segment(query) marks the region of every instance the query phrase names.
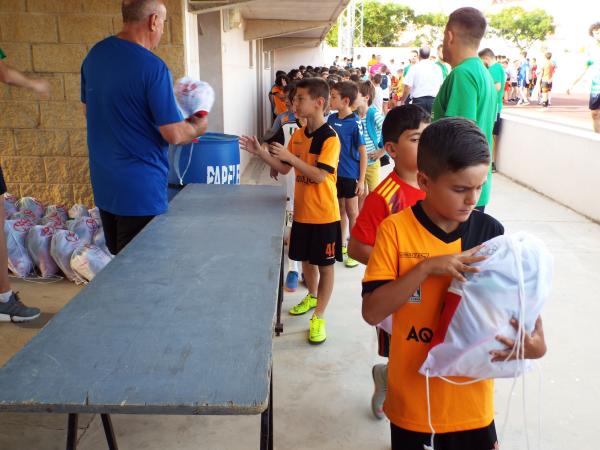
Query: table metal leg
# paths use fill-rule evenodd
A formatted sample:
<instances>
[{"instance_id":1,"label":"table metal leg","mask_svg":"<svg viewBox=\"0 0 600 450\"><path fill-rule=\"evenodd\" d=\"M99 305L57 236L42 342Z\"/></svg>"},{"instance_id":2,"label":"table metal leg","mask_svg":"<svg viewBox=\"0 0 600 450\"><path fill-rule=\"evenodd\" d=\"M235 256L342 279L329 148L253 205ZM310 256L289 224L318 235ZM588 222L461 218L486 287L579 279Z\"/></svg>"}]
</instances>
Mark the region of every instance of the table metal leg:
<instances>
[{"instance_id":1,"label":"table metal leg","mask_svg":"<svg viewBox=\"0 0 600 450\"><path fill-rule=\"evenodd\" d=\"M269 400L267 409L261 414L261 425L260 446L260 450L273 450L273 376L271 371L270 385L269 396Z\"/></svg>"},{"instance_id":2,"label":"table metal leg","mask_svg":"<svg viewBox=\"0 0 600 450\"><path fill-rule=\"evenodd\" d=\"M68 424L67 437L66 450L76 450L77 444L78 422L78 414L68 414Z\"/></svg>"},{"instance_id":3,"label":"table metal leg","mask_svg":"<svg viewBox=\"0 0 600 450\"><path fill-rule=\"evenodd\" d=\"M101 417L106 437L108 445L109 450L118 450L117 442L116 439L109 414L101 414Z\"/></svg>"},{"instance_id":4,"label":"table metal leg","mask_svg":"<svg viewBox=\"0 0 600 450\"><path fill-rule=\"evenodd\" d=\"M280 276L278 293L277 306L277 315L275 327L275 333L278 337L283 331L283 325L281 321L281 316L283 300L283 294L284 288L283 290L284 280L284 262L285 260L284 255L284 251L285 247L283 245L282 250L280 270Z\"/></svg>"}]
</instances>

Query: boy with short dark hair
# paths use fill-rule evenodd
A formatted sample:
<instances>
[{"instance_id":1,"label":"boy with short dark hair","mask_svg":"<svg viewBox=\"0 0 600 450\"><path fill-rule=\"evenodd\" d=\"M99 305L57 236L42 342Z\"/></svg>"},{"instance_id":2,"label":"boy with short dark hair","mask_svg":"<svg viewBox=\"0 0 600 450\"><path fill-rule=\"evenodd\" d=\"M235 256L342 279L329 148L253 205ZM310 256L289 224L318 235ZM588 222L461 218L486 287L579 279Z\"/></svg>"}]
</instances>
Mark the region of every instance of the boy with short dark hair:
<instances>
[{"instance_id":1,"label":"boy with short dark hair","mask_svg":"<svg viewBox=\"0 0 600 450\"><path fill-rule=\"evenodd\" d=\"M285 174L293 167L296 174L294 205L294 217L290 239L289 258L301 262L306 286L309 291L305 298L290 310L291 315L300 315L315 309L310 321L308 341L312 344L322 344L326 339L326 334L324 314L333 290L335 261L342 261L340 216L336 193L336 172L340 151L340 141L333 129L326 122L324 114L329 98L329 88L327 82L321 78L306 78L297 83L294 104L296 115L307 120L306 125L295 131L287 148L278 143L271 143L268 150L262 148L255 136L241 136L240 148L260 157L264 161L279 172Z\"/></svg>"},{"instance_id":2,"label":"boy with short dark hair","mask_svg":"<svg viewBox=\"0 0 600 450\"><path fill-rule=\"evenodd\" d=\"M487 177L490 155L486 137L473 121L455 117L442 119L429 125L421 135L417 158L419 187L426 193L425 200L383 220L363 280L363 317L372 326L393 313L393 331L388 373L388 388L384 409L391 422L392 450L421 450L431 442L431 431L435 429L435 450L465 449L486 450L497 448L493 401L493 380L479 381L457 387L438 378L429 379L431 409L428 405L425 377L418 372L427 355L433 331L437 328L445 294L453 278L464 281L463 273L479 271L470 264L484 260L486 256L473 256L484 242L503 233L505 229L497 220L474 209ZM546 349L541 324L539 320L532 335L525 336L523 358L537 358L542 357ZM499 335L498 340L507 346L516 344ZM489 358L494 361L501 359L495 351Z\"/></svg>"},{"instance_id":3,"label":"boy with short dark hair","mask_svg":"<svg viewBox=\"0 0 600 450\"><path fill-rule=\"evenodd\" d=\"M367 197L352 231L348 251L351 257L366 265L373 249L378 228L385 218L415 204L419 200L424 199L424 194L419 188L417 181L417 148L420 136L423 131L430 122L430 115L418 105L405 105L391 109L383 122L383 140L385 149L394 161L394 169ZM384 419L383 402L385 398L387 381L387 364L376 364L372 370L375 388L371 403L373 414L379 419ZM377 326L378 346L379 355L387 358L389 354L390 335L381 328Z\"/></svg>"},{"instance_id":4,"label":"boy with short dark hair","mask_svg":"<svg viewBox=\"0 0 600 450\"><path fill-rule=\"evenodd\" d=\"M337 182L337 194L341 216L342 238L342 253L347 255L346 244L346 229L351 230L358 215L358 197L363 193L367 166L367 156L361 120L352 109L358 95L358 87L354 82L343 81L334 85L331 91L331 110L338 110L327 118L328 124L336 131L341 143L341 148ZM345 263L346 267L356 267L359 263L347 256Z\"/></svg>"}]
</instances>

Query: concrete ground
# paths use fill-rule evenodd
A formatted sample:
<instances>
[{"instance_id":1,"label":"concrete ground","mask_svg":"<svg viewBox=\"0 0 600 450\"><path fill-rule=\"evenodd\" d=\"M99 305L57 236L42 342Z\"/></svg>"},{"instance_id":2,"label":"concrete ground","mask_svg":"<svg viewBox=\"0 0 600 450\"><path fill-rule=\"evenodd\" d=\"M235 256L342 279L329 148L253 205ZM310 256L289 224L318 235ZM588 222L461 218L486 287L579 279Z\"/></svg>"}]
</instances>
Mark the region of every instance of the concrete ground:
<instances>
[{"instance_id":1,"label":"concrete ground","mask_svg":"<svg viewBox=\"0 0 600 450\"><path fill-rule=\"evenodd\" d=\"M540 362L542 382L536 373L526 377L527 420L523 421L521 387L512 394L512 407L501 448L505 450L528 449L524 432L527 425L532 450L596 449L597 406L600 402L600 389L596 370L600 369L600 353L595 346L599 339L600 294L596 286L600 277L600 227L581 216L496 174L490 212L504 223L508 232L527 230L543 238L555 256L554 293L543 314L549 352ZM284 313L284 335L274 339L274 360L275 448L283 450L328 449L389 450L389 425L386 420L378 421L372 417L369 404L372 391L371 366L378 361L374 330L362 321L360 311L360 281L365 267L349 269L338 263L333 297L328 313L328 341L320 347L309 346L306 341L308 317L292 317ZM207 449L214 450L257 449L259 441L259 417L112 416L121 450ZM51 450L64 448L67 419L65 415L0 414L0 450ZM52 315L74 295L78 288L66 282L49 285L35 285L15 280L14 286L23 293L24 301L43 308L46 313L41 322L28 325L0 324L0 362L4 362L30 339ZM99 417L87 416L82 418L79 448L83 450L105 450L106 446ZM502 428L511 386L510 379L496 382L496 419L499 432ZM285 295L286 311L306 293L301 289L295 293Z\"/></svg>"},{"instance_id":2,"label":"concrete ground","mask_svg":"<svg viewBox=\"0 0 600 450\"><path fill-rule=\"evenodd\" d=\"M593 130L593 126L589 108L589 95L583 94L576 94L568 95L564 93L553 93L550 108L543 108L537 104L537 94L533 96L529 105L504 104L503 112L534 119L544 122L556 123L582 129Z\"/></svg>"}]
</instances>

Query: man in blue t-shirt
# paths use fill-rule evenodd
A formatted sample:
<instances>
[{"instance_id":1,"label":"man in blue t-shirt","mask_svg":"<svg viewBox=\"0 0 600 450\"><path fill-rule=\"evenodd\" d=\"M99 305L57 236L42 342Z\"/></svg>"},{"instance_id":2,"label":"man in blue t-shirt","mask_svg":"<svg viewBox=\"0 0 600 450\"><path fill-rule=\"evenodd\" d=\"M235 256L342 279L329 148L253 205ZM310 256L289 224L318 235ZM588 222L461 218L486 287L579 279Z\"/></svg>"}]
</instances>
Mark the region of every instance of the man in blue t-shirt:
<instances>
[{"instance_id":1,"label":"man in blue t-shirt","mask_svg":"<svg viewBox=\"0 0 600 450\"><path fill-rule=\"evenodd\" d=\"M328 123L338 135L341 143L341 148L339 162L337 170L337 194L340 208L342 235L342 253L347 257L346 231L352 230L359 212L358 203L358 197L363 194L367 165L367 155L361 120L352 110L358 95L358 86L352 81L343 81L335 84L331 89L330 102L331 109L339 111L329 116ZM345 262L346 267L356 267L359 263L348 256Z\"/></svg>"},{"instance_id":2,"label":"man in blue t-shirt","mask_svg":"<svg viewBox=\"0 0 600 450\"><path fill-rule=\"evenodd\" d=\"M206 131L206 119L193 116L184 120L175 100L171 75L165 63L150 51L158 46L162 35L167 12L162 0L130 0L123 3L123 31L97 43L86 56L81 69L81 98L86 110L90 173L95 203L99 207L107 244L111 253L116 254L155 216L167 212L168 144L179 144L189 142Z\"/></svg>"}]
</instances>

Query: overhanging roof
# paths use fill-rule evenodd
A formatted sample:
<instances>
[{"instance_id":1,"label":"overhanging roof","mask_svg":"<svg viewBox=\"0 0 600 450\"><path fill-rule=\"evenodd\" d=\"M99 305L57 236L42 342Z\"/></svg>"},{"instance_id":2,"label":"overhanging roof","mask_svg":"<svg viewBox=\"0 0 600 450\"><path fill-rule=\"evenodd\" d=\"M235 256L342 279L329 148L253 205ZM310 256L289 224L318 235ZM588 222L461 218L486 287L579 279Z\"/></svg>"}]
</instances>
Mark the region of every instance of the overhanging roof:
<instances>
[{"instance_id":1,"label":"overhanging roof","mask_svg":"<svg viewBox=\"0 0 600 450\"><path fill-rule=\"evenodd\" d=\"M305 0L301 2L286 0L269 1L263 0L188 0L188 11L199 14L233 8L239 9L244 21L244 36L245 40L264 39L266 48L271 49L298 46L316 46L323 40L350 0Z\"/></svg>"}]
</instances>

